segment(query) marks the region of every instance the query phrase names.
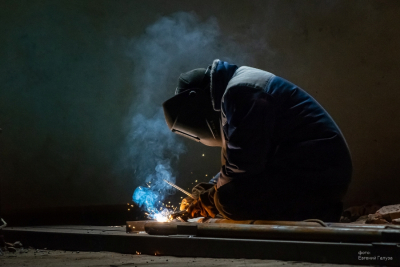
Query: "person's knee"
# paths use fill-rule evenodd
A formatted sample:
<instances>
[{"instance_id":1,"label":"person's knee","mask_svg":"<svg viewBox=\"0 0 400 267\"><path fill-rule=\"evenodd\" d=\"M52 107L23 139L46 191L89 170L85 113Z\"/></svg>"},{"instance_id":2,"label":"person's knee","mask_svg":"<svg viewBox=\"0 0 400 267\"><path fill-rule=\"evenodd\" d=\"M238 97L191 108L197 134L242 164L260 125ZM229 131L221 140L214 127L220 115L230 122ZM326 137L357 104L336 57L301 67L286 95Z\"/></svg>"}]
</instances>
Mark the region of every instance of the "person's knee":
<instances>
[{"instance_id":1,"label":"person's knee","mask_svg":"<svg viewBox=\"0 0 400 267\"><path fill-rule=\"evenodd\" d=\"M243 195L238 192L233 184L232 185L226 184L218 189L215 193L214 198L214 203L220 215L227 219L236 220L240 220L248 218L247 209L248 204L244 198L243 200Z\"/></svg>"}]
</instances>

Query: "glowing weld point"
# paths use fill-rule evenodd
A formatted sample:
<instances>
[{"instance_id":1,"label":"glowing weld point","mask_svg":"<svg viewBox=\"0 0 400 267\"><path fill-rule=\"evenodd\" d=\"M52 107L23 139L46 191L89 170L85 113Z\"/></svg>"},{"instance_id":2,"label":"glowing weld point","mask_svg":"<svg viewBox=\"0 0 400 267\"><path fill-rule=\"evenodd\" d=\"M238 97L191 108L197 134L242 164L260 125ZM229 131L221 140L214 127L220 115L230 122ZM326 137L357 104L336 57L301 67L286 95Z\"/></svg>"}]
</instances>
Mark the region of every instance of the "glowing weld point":
<instances>
[{"instance_id":1,"label":"glowing weld point","mask_svg":"<svg viewBox=\"0 0 400 267\"><path fill-rule=\"evenodd\" d=\"M156 213L155 218L158 222L167 222L168 220L167 216L165 216L161 214L157 214Z\"/></svg>"}]
</instances>

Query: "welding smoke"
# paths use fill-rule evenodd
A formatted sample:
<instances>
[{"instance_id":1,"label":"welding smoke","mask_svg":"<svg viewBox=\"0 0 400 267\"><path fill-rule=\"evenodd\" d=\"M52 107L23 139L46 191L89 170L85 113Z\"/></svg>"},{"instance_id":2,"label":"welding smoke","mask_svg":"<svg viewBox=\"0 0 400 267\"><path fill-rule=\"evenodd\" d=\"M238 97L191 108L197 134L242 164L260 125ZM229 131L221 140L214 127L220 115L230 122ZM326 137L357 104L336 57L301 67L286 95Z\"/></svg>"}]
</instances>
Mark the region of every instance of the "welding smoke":
<instances>
[{"instance_id":1,"label":"welding smoke","mask_svg":"<svg viewBox=\"0 0 400 267\"><path fill-rule=\"evenodd\" d=\"M127 156L129 168L133 168L135 181L142 186L135 189L132 199L142 207L148 210L156 209L157 202L158 204L172 188L161 180L165 179L174 183L177 182L171 166L173 160L178 160L180 155L186 151L181 138L170 132L163 117L162 102L173 96L179 74L195 68L206 67L216 58L223 60L232 61L239 65L245 60L249 62L250 55L226 36L222 36L216 19L212 18L202 21L193 13L180 12L160 19L146 29L143 35L128 42L129 47L127 54L134 62L133 84L135 95L127 124L128 137L126 146L129 150Z\"/></svg>"}]
</instances>

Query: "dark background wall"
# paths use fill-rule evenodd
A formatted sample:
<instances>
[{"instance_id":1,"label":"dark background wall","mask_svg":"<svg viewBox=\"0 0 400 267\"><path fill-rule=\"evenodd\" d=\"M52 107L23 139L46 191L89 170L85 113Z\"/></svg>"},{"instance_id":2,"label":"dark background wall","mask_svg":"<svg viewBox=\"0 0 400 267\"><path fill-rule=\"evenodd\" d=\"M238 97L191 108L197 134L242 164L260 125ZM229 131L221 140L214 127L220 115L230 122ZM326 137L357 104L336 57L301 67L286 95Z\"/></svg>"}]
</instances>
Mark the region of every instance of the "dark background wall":
<instances>
[{"instance_id":1,"label":"dark background wall","mask_svg":"<svg viewBox=\"0 0 400 267\"><path fill-rule=\"evenodd\" d=\"M0 126L3 130L0 136L0 188L2 209L7 211L53 207L104 205L115 205L130 202L133 191L146 180L131 167L137 162L129 151L140 149L144 163L153 155L129 137L133 130L130 120L145 103L149 110L158 109L163 101L173 94L174 84L179 73L198 67L206 67L215 57L267 70L298 84L316 98L334 118L347 140L352 153L354 168L353 180L345 202L346 206L370 202L386 204L400 202L399 158L400 46L399 1L171 1L10 1L2 0L0 4ZM219 171L219 150L205 147L178 139L173 139L180 144L184 142L186 151L171 163L178 183L186 188L196 180L206 180ZM142 74L154 75L143 80ZM209 38L204 44L199 37ZM191 32L198 32L198 36L189 36Z\"/></svg>"}]
</instances>

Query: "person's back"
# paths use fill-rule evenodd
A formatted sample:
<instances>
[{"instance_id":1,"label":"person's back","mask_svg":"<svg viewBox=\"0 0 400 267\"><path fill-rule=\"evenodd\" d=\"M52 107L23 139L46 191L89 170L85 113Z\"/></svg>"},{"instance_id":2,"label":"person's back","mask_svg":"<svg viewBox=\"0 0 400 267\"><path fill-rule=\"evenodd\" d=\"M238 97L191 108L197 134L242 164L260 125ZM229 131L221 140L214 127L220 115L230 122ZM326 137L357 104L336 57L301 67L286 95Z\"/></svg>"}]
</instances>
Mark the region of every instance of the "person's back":
<instances>
[{"instance_id":1,"label":"person's back","mask_svg":"<svg viewBox=\"0 0 400 267\"><path fill-rule=\"evenodd\" d=\"M241 219L252 217L262 219L302 219L312 216L333 220L339 218L341 206L340 202L345 193L350 181L352 168L349 150L341 132L333 120L317 101L300 88L286 80L264 71L248 67L240 67L234 73L228 83L222 98L222 112L226 118L223 125L226 141L223 156L225 163L221 171L223 179L233 182L228 191L235 192L235 196L229 195L228 199L235 198L235 205L222 202L220 206L244 207L243 217L237 216L240 212L228 211L232 218ZM332 208L337 210L332 218L322 215L325 211L315 212L316 207L324 210ZM226 189L221 188L222 196ZM306 213L311 209L314 213Z\"/></svg>"},{"instance_id":2,"label":"person's back","mask_svg":"<svg viewBox=\"0 0 400 267\"><path fill-rule=\"evenodd\" d=\"M349 150L341 132L329 114L306 92L293 84L268 72L249 67L239 67L216 59L211 68L211 98L214 110L221 112L222 140L222 166L217 183L218 187L216 194L210 193L208 198L214 198L210 205L215 205L219 213L227 218L240 220L245 219L299 220L313 217L334 222L339 219L342 207L341 202L350 181L352 169Z\"/></svg>"}]
</instances>

